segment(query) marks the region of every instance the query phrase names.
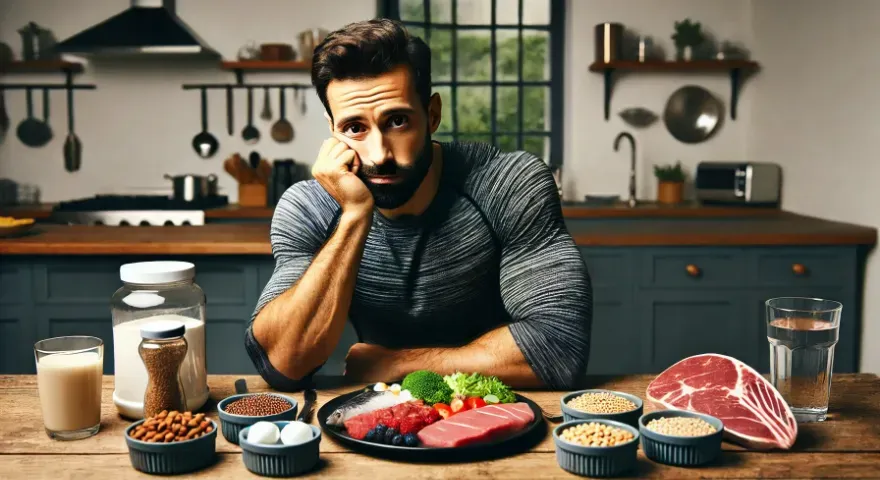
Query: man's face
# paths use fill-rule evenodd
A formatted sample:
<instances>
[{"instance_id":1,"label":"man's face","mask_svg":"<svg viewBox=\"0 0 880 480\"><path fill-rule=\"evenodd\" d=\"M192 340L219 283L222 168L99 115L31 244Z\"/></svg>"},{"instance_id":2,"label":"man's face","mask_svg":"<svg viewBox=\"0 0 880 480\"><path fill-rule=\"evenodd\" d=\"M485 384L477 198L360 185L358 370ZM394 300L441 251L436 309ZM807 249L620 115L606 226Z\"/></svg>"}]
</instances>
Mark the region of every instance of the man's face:
<instances>
[{"instance_id":1,"label":"man's face","mask_svg":"<svg viewBox=\"0 0 880 480\"><path fill-rule=\"evenodd\" d=\"M365 183L373 195L376 206L380 208L393 209L401 206L409 200L420 186L432 163L432 149L430 137L439 124L440 96L434 95L427 113L423 107L408 68L402 65L391 72L372 78L363 79L333 80L328 86L326 94L333 118L330 122L331 131L343 137L345 141L359 156L361 165L358 175Z\"/></svg>"}]
</instances>

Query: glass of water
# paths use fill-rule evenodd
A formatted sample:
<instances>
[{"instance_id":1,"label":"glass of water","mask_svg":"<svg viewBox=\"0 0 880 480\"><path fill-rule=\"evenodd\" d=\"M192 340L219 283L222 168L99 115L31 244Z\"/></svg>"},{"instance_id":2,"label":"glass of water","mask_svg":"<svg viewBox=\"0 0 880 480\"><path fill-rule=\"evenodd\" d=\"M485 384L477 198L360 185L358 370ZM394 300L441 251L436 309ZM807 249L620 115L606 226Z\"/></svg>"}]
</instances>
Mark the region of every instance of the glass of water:
<instances>
[{"instance_id":1,"label":"glass of water","mask_svg":"<svg viewBox=\"0 0 880 480\"><path fill-rule=\"evenodd\" d=\"M770 359L771 381L789 405L798 422L820 422L826 419L829 402L834 350L838 340L842 306L839 302L812 298L785 297L766 300L767 337L770 344Z\"/></svg>"}]
</instances>

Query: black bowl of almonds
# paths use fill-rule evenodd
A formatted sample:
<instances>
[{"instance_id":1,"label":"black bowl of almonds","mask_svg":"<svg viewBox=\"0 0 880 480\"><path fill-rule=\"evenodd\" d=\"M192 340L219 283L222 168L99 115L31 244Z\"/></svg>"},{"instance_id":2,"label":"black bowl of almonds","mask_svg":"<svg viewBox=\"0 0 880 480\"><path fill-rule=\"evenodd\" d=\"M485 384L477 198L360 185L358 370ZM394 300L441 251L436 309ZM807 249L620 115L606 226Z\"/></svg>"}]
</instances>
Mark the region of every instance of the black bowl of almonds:
<instances>
[{"instance_id":1,"label":"black bowl of almonds","mask_svg":"<svg viewBox=\"0 0 880 480\"><path fill-rule=\"evenodd\" d=\"M295 420L298 407L297 401L290 397L276 393L247 393L234 395L221 400L218 404L218 414L220 418L223 436L231 443L238 444L241 430L260 421L270 422L288 420Z\"/></svg>"},{"instance_id":2,"label":"black bowl of almonds","mask_svg":"<svg viewBox=\"0 0 880 480\"><path fill-rule=\"evenodd\" d=\"M643 402L639 397L622 392L600 389L589 389L568 393L561 398L561 409L563 413L564 421L588 419L599 419L619 421L638 429L638 421L643 412Z\"/></svg>"},{"instance_id":3,"label":"black bowl of almonds","mask_svg":"<svg viewBox=\"0 0 880 480\"><path fill-rule=\"evenodd\" d=\"M125 438L132 466L137 470L145 473L157 475L172 475L193 472L210 466L216 459L215 449L217 433L217 424L202 413L195 414L191 412L164 411L156 415L131 424L125 431Z\"/></svg>"},{"instance_id":4,"label":"black bowl of almonds","mask_svg":"<svg viewBox=\"0 0 880 480\"><path fill-rule=\"evenodd\" d=\"M682 467L704 465L715 460L720 453L724 427L722 421L715 417L693 412L674 410L662 410L643 415L639 421L639 430L642 437L641 444L646 457L656 462Z\"/></svg>"}]
</instances>

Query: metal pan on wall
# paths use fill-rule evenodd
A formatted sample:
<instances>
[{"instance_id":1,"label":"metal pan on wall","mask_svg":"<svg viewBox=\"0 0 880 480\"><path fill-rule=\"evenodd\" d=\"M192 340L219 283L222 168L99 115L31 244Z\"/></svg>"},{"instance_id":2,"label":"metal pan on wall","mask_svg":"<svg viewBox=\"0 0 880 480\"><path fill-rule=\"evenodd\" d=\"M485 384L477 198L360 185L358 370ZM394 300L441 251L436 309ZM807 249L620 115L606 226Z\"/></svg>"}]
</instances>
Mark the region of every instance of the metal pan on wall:
<instances>
[{"instance_id":1,"label":"metal pan on wall","mask_svg":"<svg viewBox=\"0 0 880 480\"><path fill-rule=\"evenodd\" d=\"M720 101L707 90L699 86L689 85L676 90L667 101L663 117L664 123L673 137L682 142L691 144L703 142L712 136L720 127L723 116L723 106Z\"/></svg>"}]
</instances>

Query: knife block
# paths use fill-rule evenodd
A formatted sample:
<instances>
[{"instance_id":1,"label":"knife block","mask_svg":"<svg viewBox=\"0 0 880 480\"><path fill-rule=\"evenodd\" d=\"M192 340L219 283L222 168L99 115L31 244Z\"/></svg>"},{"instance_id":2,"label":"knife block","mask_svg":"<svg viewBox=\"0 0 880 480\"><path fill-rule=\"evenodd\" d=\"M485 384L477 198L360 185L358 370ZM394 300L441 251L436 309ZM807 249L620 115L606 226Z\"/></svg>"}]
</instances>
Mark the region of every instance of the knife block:
<instances>
[{"instance_id":1,"label":"knife block","mask_svg":"<svg viewBox=\"0 0 880 480\"><path fill-rule=\"evenodd\" d=\"M267 207L267 188L265 184L257 183L240 183L238 187L238 202L240 206L251 207Z\"/></svg>"}]
</instances>

